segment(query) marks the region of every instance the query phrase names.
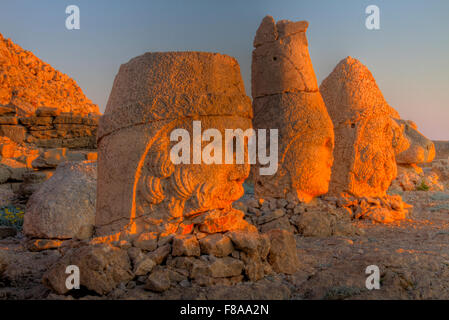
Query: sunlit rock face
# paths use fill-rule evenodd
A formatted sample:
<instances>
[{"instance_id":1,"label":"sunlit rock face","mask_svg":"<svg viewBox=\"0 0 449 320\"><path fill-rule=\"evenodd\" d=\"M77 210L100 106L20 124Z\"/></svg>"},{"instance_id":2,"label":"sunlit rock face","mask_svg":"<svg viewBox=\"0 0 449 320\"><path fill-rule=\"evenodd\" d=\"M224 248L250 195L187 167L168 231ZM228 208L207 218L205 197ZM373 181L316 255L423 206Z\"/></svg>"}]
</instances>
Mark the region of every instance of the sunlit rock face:
<instances>
[{"instance_id":1,"label":"sunlit rock face","mask_svg":"<svg viewBox=\"0 0 449 320\"><path fill-rule=\"evenodd\" d=\"M100 121L98 139L98 173L96 231L99 236L125 231L130 233L153 232L163 234L191 232L194 225L211 233L239 229L253 229L243 219L243 213L231 208L232 202L243 195L242 184L249 174L249 164L177 164L170 161L170 149L179 141L170 141L170 134L175 129L185 129L190 135L190 157L191 163L194 152L192 145L194 120L201 121L202 132L210 128L217 129L222 135L224 145L225 129L251 129L252 110L250 98L246 96L239 66L235 59L221 54L194 52L168 52L164 53L146 53L122 65L115 80L104 115ZM211 143L203 141L202 148Z\"/></svg>"},{"instance_id":2,"label":"sunlit rock face","mask_svg":"<svg viewBox=\"0 0 449 320\"><path fill-rule=\"evenodd\" d=\"M319 91L315 74L309 54L306 33L308 21L293 22L286 20L281 20L276 23L271 16L267 16L263 20L255 36L252 60L252 89L254 116L253 126L258 129L279 129L278 152L279 165L278 170L274 175L260 175L259 167L265 167L259 163L254 168L255 192L258 197L266 197L283 198L308 202L314 197L327 192L330 178L333 158L332 154L334 141L333 126Z\"/></svg>"}]
</instances>

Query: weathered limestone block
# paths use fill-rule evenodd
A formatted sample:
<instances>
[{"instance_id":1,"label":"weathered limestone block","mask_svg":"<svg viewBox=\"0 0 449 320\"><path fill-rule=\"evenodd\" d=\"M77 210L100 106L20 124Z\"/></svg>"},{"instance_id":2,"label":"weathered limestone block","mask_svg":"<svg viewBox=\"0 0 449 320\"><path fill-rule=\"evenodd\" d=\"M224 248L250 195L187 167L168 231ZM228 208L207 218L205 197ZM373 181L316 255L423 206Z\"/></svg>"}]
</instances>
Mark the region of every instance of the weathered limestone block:
<instances>
[{"instance_id":1,"label":"weathered limestone block","mask_svg":"<svg viewBox=\"0 0 449 320\"><path fill-rule=\"evenodd\" d=\"M55 172L50 179L44 182L38 190L32 195L27 203L24 220L23 230L28 237L59 239L67 239L76 237L83 227L92 227L95 219L96 185L96 162L87 161L83 162L66 162L58 166Z\"/></svg>"},{"instance_id":2,"label":"weathered limestone block","mask_svg":"<svg viewBox=\"0 0 449 320\"><path fill-rule=\"evenodd\" d=\"M334 162L329 190L330 194L338 195L347 194L355 196L364 196L381 197L385 195L387 190L397 173L394 146L395 142L394 129L395 123L392 117L399 118L397 112L387 104L370 71L356 59L348 57L339 63L329 76L321 83L320 90L334 125L335 137Z\"/></svg>"},{"instance_id":3,"label":"weathered limestone block","mask_svg":"<svg viewBox=\"0 0 449 320\"><path fill-rule=\"evenodd\" d=\"M273 17L265 17L256 34L252 65L252 88L254 116L254 127L258 129L279 129L278 157L279 161L278 171L273 175L260 175L259 164L254 167L255 193L260 197L286 198L309 202L313 197L327 193L333 159L332 154L334 140L333 127L320 93L310 57L305 32L308 26L306 21L294 22L283 20L275 24Z\"/></svg>"},{"instance_id":4,"label":"weathered limestone block","mask_svg":"<svg viewBox=\"0 0 449 320\"><path fill-rule=\"evenodd\" d=\"M243 195L242 183L249 173L249 164L232 165L214 164L173 164L170 159L170 149L176 142L170 140L170 133L175 129L185 129L193 138L193 120L201 121L201 131L211 128L218 129L224 138L224 129L251 129L252 112L250 99L246 96L237 61L225 55L199 52L168 52L164 53L146 53L122 65L114 83L104 116L100 120L98 136L98 178L96 226L97 235L104 236L125 231L131 234L139 234L145 231L168 235L175 233L190 233L195 223L205 222L204 216L216 209L232 212L231 203ZM251 227L241 216L238 221L243 229ZM193 152L191 148L190 159L191 163Z\"/></svg>"}]
</instances>

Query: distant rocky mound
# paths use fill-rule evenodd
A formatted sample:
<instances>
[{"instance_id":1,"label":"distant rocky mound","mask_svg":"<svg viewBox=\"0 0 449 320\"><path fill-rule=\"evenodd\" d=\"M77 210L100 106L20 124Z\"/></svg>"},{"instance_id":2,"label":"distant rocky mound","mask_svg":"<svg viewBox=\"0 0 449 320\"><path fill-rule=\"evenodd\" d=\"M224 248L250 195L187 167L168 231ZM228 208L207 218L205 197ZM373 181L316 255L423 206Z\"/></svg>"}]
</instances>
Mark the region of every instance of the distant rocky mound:
<instances>
[{"instance_id":1,"label":"distant rocky mound","mask_svg":"<svg viewBox=\"0 0 449 320\"><path fill-rule=\"evenodd\" d=\"M72 112L86 115L91 113L99 114L98 106L92 103L84 94L75 81L66 75L56 70L48 64L42 61L31 52L23 49L9 39L5 39L0 33L0 105L7 105L15 107L18 114L22 116L34 113L41 106L57 108L61 112Z\"/></svg>"},{"instance_id":2,"label":"distant rocky mound","mask_svg":"<svg viewBox=\"0 0 449 320\"><path fill-rule=\"evenodd\" d=\"M56 70L36 57L31 52L24 50L9 39L4 39L0 33L0 208L11 204L20 205L24 204L32 193L38 190L43 182L50 178L58 165L66 161L75 161L96 160L96 137L98 122L100 115L98 106L92 103L83 93L74 80Z\"/></svg>"}]
</instances>

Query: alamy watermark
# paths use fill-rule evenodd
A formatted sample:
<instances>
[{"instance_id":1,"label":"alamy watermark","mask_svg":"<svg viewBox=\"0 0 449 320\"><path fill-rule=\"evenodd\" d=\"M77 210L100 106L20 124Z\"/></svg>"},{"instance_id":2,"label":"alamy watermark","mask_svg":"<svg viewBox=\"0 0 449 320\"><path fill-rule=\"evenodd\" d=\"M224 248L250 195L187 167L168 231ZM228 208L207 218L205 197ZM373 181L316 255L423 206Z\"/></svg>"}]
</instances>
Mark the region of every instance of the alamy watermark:
<instances>
[{"instance_id":1,"label":"alamy watermark","mask_svg":"<svg viewBox=\"0 0 449 320\"><path fill-rule=\"evenodd\" d=\"M368 276L366 280L365 285L368 290L372 290L374 289L379 290L380 288L380 270L378 266L376 265L371 265L366 268L365 273L370 276Z\"/></svg>"},{"instance_id":2,"label":"alamy watermark","mask_svg":"<svg viewBox=\"0 0 449 320\"><path fill-rule=\"evenodd\" d=\"M69 15L66 19L65 24L66 28L69 30L79 30L80 28L80 10L78 6L74 5L70 5L66 7L65 13Z\"/></svg>"},{"instance_id":3,"label":"alamy watermark","mask_svg":"<svg viewBox=\"0 0 449 320\"><path fill-rule=\"evenodd\" d=\"M370 5L366 7L365 12L365 13L369 15L367 16L365 21L365 25L368 30L379 30L380 28L380 10L378 6L374 5Z\"/></svg>"},{"instance_id":4,"label":"alamy watermark","mask_svg":"<svg viewBox=\"0 0 449 320\"><path fill-rule=\"evenodd\" d=\"M267 167L260 167L259 170L260 175L272 175L276 173L278 169L278 129L269 129L269 154L267 154L267 129L261 129L255 130L251 128L245 130L239 129L225 129L225 136L223 141L222 133L218 129L210 128L202 132L201 125L201 121L193 121L193 137L191 140L190 133L186 130L181 128L173 130L170 135L170 140L178 142L170 149L170 159L173 164L223 164L223 149L224 151L224 164L256 164L257 159L259 164ZM203 142L210 142L203 149L202 146Z\"/></svg>"}]
</instances>

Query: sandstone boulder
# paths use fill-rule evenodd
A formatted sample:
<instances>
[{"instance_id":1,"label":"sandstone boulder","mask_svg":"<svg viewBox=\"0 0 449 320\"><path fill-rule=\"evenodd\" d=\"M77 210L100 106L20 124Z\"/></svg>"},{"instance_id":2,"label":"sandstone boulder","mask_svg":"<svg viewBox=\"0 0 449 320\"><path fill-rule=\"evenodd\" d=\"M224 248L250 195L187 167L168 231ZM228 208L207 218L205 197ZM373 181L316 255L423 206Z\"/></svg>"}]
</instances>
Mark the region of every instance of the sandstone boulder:
<instances>
[{"instance_id":1,"label":"sandstone boulder","mask_svg":"<svg viewBox=\"0 0 449 320\"><path fill-rule=\"evenodd\" d=\"M67 239L75 237L82 228L92 226L95 218L96 188L96 163L91 161L85 161L83 162L67 162L59 166L51 178L42 184L38 191L31 196L27 204L24 222L24 232L28 237Z\"/></svg>"}]
</instances>

